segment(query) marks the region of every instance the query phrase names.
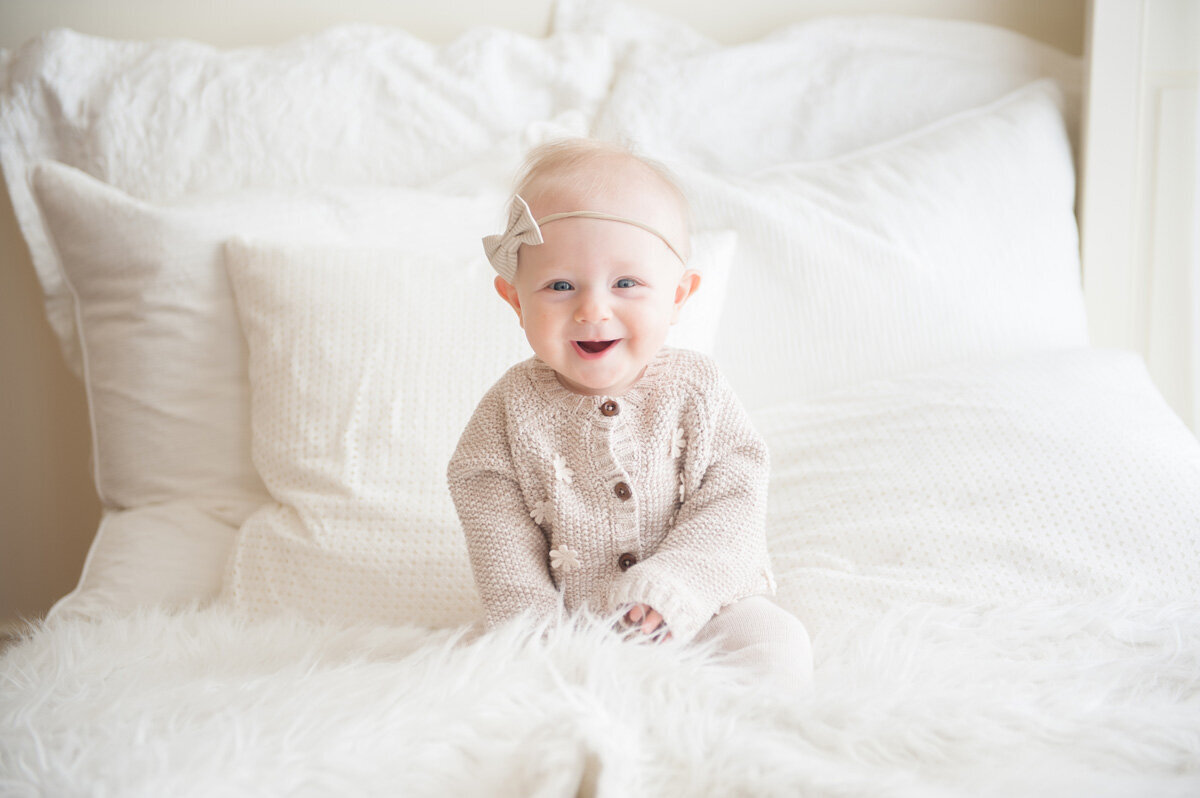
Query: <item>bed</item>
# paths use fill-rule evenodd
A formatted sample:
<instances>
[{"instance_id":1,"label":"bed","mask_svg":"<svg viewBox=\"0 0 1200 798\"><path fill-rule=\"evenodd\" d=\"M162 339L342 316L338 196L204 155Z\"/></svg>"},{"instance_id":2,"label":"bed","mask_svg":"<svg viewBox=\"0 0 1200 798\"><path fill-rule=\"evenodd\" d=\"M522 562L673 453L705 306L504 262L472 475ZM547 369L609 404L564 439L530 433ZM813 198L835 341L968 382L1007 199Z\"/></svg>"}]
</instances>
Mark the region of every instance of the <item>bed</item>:
<instances>
[{"instance_id":1,"label":"bed","mask_svg":"<svg viewBox=\"0 0 1200 798\"><path fill-rule=\"evenodd\" d=\"M680 17L617 0L557 0L549 36L479 25L437 46L397 26L345 24L276 44L221 50L178 38L131 42L56 29L3 56L0 163L63 359L86 387L94 483L105 512L77 586L0 655L0 793L7 795L446 795L1197 796L1200 778L1200 443L1163 398L1137 354L1093 345L1101 307L1084 292L1077 213L1085 62L1014 30L958 20L878 15L788 20L742 44L720 44ZM443 473L459 433L484 390L529 349L492 289L479 238L501 224L512 174L531 144L577 134L624 141L673 168L693 206L694 260L704 284L670 341L714 355L772 451L768 536L780 601L814 636L815 690L786 702L700 645L629 642L587 615L485 629Z\"/></svg>"}]
</instances>

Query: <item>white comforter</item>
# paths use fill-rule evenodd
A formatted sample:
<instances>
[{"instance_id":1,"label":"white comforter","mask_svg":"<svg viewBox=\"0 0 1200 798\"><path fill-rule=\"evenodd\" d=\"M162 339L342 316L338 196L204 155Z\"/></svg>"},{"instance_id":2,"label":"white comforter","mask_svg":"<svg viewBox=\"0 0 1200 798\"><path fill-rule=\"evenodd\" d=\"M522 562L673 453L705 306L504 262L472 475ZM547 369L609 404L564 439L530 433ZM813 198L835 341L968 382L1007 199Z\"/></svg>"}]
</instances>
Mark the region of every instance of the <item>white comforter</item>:
<instances>
[{"instance_id":1,"label":"white comforter","mask_svg":"<svg viewBox=\"0 0 1200 798\"><path fill-rule=\"evenodd\" d=\"M542 638L513 626L476 638L412 628L335 628L282 619L250 626L220 609L53 623L5 654L0 691L0 791L5 795L312 795L665 796L669 795L974 796L1193 796L1200 793L1200 612L1196 606L1150 606L1114 599L1098 602L896 612L818 640L815 696L788 704L744 681L703 652L678 646L626 643L600 626L561 628Z\"/></svg>"}]
</instances>

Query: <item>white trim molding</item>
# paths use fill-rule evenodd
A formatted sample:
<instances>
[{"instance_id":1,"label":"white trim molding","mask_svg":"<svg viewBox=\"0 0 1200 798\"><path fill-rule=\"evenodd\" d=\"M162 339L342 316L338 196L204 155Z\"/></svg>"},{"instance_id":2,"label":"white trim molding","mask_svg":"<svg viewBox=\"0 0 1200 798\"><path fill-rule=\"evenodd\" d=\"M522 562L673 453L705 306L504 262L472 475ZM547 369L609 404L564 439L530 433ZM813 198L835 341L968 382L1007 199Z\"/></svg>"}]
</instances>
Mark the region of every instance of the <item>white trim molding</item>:
<instances>
[{"instance_id":1,"label":"white trim molding","mask_svg":"<svg viewBox=\"0 0 1200 798\"><path fill-rule=\"evenodd\" d=\"M1141 354L1169 403L1193 430L1200 428L1200 202L1200 174L1197 169L1200 116L1200 4L1194 0L1093 0L1089 6L1088 83L1084 113L1080 209L1083 276L1092 344L1129 349Z\"/></svg>"}]
</instances>

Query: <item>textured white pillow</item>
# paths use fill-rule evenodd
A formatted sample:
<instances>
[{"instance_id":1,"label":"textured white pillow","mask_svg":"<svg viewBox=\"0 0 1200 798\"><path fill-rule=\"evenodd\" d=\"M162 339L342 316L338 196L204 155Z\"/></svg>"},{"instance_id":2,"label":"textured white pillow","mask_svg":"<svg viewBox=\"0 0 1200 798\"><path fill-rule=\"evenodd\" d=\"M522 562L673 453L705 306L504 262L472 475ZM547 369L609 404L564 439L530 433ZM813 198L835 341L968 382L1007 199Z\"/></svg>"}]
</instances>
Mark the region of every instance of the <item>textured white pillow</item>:
<instances>
[{"instance_id":1,"label":"textured white pillow","mask_svg":"<svg viewBox=\"0 0 1200 798\"><path fill-rule=\"evenodd\" d=\"M514 314L492 289L493 272L483 258L415 246L399 249L293 247L232 243L227 248L227 263L250 353L254 461L275 500L251 516L241 528L230 564L226 593L239 606L257 615L285 608L315 617L451 625L475 620L480 612L461 531L445 482L445 468L477 402L508 367L531 354ZM697 236L694 259L701 272L712 275L728 270L731 237ZM701 329L715 327L718 313L689 305L683 317Z\"/></svg>"},{"instance_id":2,"label":"textured white pillow","mask_svg":"<svg viewBox=\"0 0 1200 798\"><path fill-rule=\"evenodd\" d=\"M1086 343L1086 324L1080 278L1072 159L1052 83L1038 82L986 107L956 116L907 136L839 159L777 167L746 178L724 178L692 169L678 169L698 224L739 230L738 278L731 282L715 356L748 407L759 407L819 393L865 380L961 358Z\"/></svg>"},{"instance_id":3,"label":"textured white pillow","mask_svg":"<svg viewBox=\"0 0 1200 798\"><path fill-rule=\"evenodd\" d=\"M1153 601L1191 600L1200 594L1200 444L1165 404L1136 355L1079 348L956 364L862 385L807 402L792 402L753 414L770 447L773 466L767 529L782 602L818 634L878 615L889 608L922 602L966 604L1043 599L1072 600L1128 592Z\"/></svg>"},{"instance_id":4,"label":"textured white pillow","mask_svg":"<svg viewBox=\"0 0 1200 798\"><path fill-rule=\"evenodd\" d=\"M44 159L70 164L133 196L156 202L192 195L231 192L248 187L294 187L320 184L424 186L465 170L495 172L494 151L520 149L518 141L528 126L573 110L587 126L611 83L612 61L608 44L597 36L566 34L537 39L498 29L475 29L446 45L437 47L395 28L360 25L342 27L280 45L223 51L191 41L122 42L92 37L60 29L48 33L12 54L0 93L0 159L16 213L45 294L49 319L73 369L81 370L71 304L62 273L31 192L31 168Z\"/></svg>"},{"instance_id":5,"label":"textured white pillow","mask_svg":"<svg viewBox=\"0 0 1200 798\"><path fill-rule=\"evenodd\" d=\"M781 29L760 40L734 46L720 46L677 20L619 0L559 0L553 23L557 32L602 34L611 42L619 60L613 90L596 120L596 135L629 140L652 157L724 173L743 174L781 163L828 158L888 140L958 112L985 105L1034 80L1048 77L1057 81L1067 97L1069 129L1074 130L1078 112L1082 71L1080 60L1009 30L974 23L895 16L854 16L821 18Z\"/></svg>"}]
</instances>

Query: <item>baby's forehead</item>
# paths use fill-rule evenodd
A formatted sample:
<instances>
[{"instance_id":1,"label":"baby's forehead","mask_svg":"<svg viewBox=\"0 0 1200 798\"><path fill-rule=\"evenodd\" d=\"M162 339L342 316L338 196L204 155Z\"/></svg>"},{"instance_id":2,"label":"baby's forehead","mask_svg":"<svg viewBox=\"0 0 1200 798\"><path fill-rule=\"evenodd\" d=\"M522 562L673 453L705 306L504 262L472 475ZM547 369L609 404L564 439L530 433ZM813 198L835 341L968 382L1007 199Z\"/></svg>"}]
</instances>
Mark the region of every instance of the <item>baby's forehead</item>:
<instances>
[{"instance_id":1,"label":"baby's forehead","mask_svg":"<svg viewBox=\"0 0 1200 798\"><path fill-rule=\"evenodd\" d=\"M675 235L686 234L686 213L677 192L651 168L631 156L614 154L585 163L533 175L521 192L536 220L552 214L579 211L591 211L632 218L644 223L670 229Z\"/></svg>"}]
</instances>

